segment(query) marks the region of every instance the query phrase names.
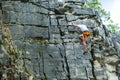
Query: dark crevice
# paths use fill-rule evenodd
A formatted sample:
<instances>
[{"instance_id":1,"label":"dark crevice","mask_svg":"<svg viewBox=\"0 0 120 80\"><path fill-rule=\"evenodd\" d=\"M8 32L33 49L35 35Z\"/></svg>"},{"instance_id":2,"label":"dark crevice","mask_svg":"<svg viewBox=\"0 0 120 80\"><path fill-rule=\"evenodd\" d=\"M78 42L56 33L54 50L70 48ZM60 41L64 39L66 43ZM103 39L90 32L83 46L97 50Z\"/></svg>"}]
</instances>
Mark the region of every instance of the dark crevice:
<instances>
[{"instance_id":1,"label":"dark crevice","mask_svg":"<svg viewBox=\"0 0 120 80\"><path fill-rule=\"evenodd\" d=\"M50 28L51 24L51 17L49 17L49 22L50 20L49 24L50 22L50 26L48 26L48 40L50 40L51 30L51 26Z\"/></svg>"},{"instance_id":2,"label":"dark crevice","mask_svg":"<svg viewBox=\"0 0 120 80\"><path fill-rule=\"evenodd\" d=\"M51 36L51 30L49 25L48 32L48 40L50 40Z\"/></svg>"},{"instance_id":3,"label":"dark crevice","mask_svg":"<svg viewBox=\"0 0 120 80\"><path fill-rule=\"evenodd\" d=\"M2 76L3 74L2 70L0 70L0 80L2 80Z\"/></svg>"},{"instance_id":4,"label":"dark crevice","mask_svg":"<svg viewBox=\"0 0 120 80\"><path fill-rule=\"evenodd\" d=\"M66 69L68 73L67 76L68 80L71 80L70 75L70 71L69 66L67 62L67 57L65 55L64 57L66 65Z\"/></svg>"},{"instance_id":5,"label":"dark crevice","mask_svg":"<svg viewBox=\"0 0 120 80\"><path fill-rule=\"evenodd\" d=\"M88 74L86 66L85 69L87 79L89 79L89 75Z\"/></svg>"},{"instance_id":6,"label":"dark crevice","mask_svg":"<svg viewBox=\"0 0 120 80\"><path fill-rule=\"evenodd\" d=\"M44 80L47 80L47 77L45 73L45 69L43 68L45 68L44 63L45 65L44 60L44 56L43 52L41 52L42 60L42 66L43 70ZM41 44L42 44L42 43L41 42ZM41 48L41 50L42 50L42 49Z\"/></svg>"},{"instance_id":7,"label":"dark crevice","mask_svg":"<svg viewBox=\"0 0 120 80\"><path fill-rule=\"evenodd\" d=\"M63 50L65 54L65 50L64 39L63 41L62 36L64 36L64 31L63 33L60 27L58 27L60 34L60 36L62 41ZM68 68L67 69L68 73L70 72L69 69L67 62L66 57L63 53L62 55L62 49L60 48L59 47L61 57L63 58ZM61 64L62 62L62 66L63 70L65 71L67 70L64 70L65 68L64 62L62 60ZM58 18L57 21L57 22L59 26ZM68 76L69 78L68 79L70 80L70 76ZM69 75L70 75L71 74L69 74Z\"/></svg>"},{"instance_id":8,"label":"dark crevice","mask_svg":"<svg viewBox=\"0 0 120 80\"><path fill-rule=\"evenodd\" d=\"M69 65L68 64L66 55L65 46L64 41L62 44L64 48L64 54L65 52L64 59L66 66L67 74L66 77L67 75L67 80L71 80L70 71ZM65 67L64 65L63 67ZM63 41L63 40L62 39L62 41Z\"/></svg>"},{"instance_id":9,"label":"dark crevice","mask_svg":"<svg viewBox=\"0 0 120 80\"><path fill-rule=\"evenodd\" d=\"M32 26L44 28L48 28L48 26L39 25L35 24L26 24L13 22L10 22L9 26L10 25L14 25L12 24L16 25L17 23L17 25L28 26L28 27Z\"/></svg>"},{"instance_id":10,"label":"dark crevice","mask_svg":"<svg viewBox=\"0 0 120 80\"><path fill-rule=\"evenodd\" d=\"M30 26L34 26L38 27L47 28L48 26L39 25L33 24L21 24L23 23L17 25L27 26L29 27ZM15 24L17 23L13 23L11 24Z\"/></svg>"},{"instance_id":11,"label":"dark crevice","mask_svg":"<svg viewBox=\"0 0 120 80\"><path fill-rule=\"evenodd\" d=\"M59 26L60 35L62 40L62 36L66 35L64 34L66 33L62 32L62 31Z\"/></svg>"},{"instance_id":12,"label":"dark crevice","mask_svg":"<svg viewBox=\"0 0 120 80\"><path fill-rule=\"evenodd\" d=\"M93 46L94 48L94 44L91 45L91 50L92 60L90 60L92 67L92 72L94 79L95 80L97 80L95 75L94 68L94 59L95 61L94 51Z\"/></svg>"},{"instance_id":13,"label":"dark crevice","mask_svg":"<svg viewBox=\"0 0 120 80\"><path fill-rule=\"evenodd\" d=\"M0 10L2 10L2 3L0 1Z\"/></svg>"},{"instance_id":14,"label":"dark crevice","mask_svg":"<svg viewBox=\"0 0 120 80\"><path fill-rule=\"evenodd\" d=\"M60 34L62 36L66 35L65 34L65 33L61 31Z\"/></svg>"},{"instance_id":15,"label":"dark crevice","mask_svg":"<svg viewBox=\"0 0 120 80\"><path fill-rule=\"evenodd\" d=\"M29 0L19 0L24 3L25 3L29 2Z\"/></svg>"},{"instance_id":16,"label":"dark crevice","mask_svg":"<svg viewBox=\"0 0 120 80\"><path fill-rule=\"evenodd\" d=\"M109 37L109 33L105 25L102 25L102 26L104 30L106 38L108 35Z\"/></svg>"},{"instance_id":17,"label":"dark crevice","mask_svg":"<svg viewBox=\"0 0 120 80\"><path fill-rule=\"evenodd\" d=\"M62 42L63 50L65 54L62 54L62 49L60 48L59 47L61 57L63 58L66 64L67 65L65 66L63 61L60 63L62 63L62 67L65 72L67 69L68 74L67 75L67 80L68 80L72 79L70 77L70 71L69 66L67 62L67 59L66 54L64 41L62 37L63 35L64 37L64 31L63 33L60 27L58 27L60 33L61 39ZM59 26L58 18L57 21L57 22ZM66 70L64 70L65 68L66 67Z\"/></svg>"},{"instance_id":18,"label":"dark crevice","mask_svg":"<svg viewBox=\"0 0 120 80\"><path fill-rule=\"evenodd\" d=\"M40 66L41 64L40 62L41 60L42 55L41 57L42 53L41 52L42 50L40 45L40 50L37 58L38 62L38 64L39 66L37 67L42 67ZM40 68L38 69L40 73L41 72Z\"/></svg>"},{"instance_id":19,"label":"dark crevice","mask_svg":"<svg viewBox=\"0 0 120 80\"><path fill-rule=\"evenodd\" d=\"M60 55L63 59L63 56L61 48L58 47L58 48L60 52Z\"/></svg>"},{"instance_id":20,"label":"dark crevice","mask_svg":"<svg viewBox=\"0 0 120 80\"><path fill-rule=\"evenodd\" d=\"M57 17L57 23L59 26L59 19Z\"/></svg>"},{"instance_id":21,"label":"dark crevice","mask_svg":"<svg viewBox=\"0 0 120 80\"><path fill-rule=\"evenodd\" d=\"M44 80L47 80L47 77L45 73L43 73L44 75Z\"/></svg>"},{"instance_id":22,"label":"dark crevice","mask_svg":"<svg viewBox=\"0 0 120 80\"><path fill-rule=\"evenodd\" d=\"M48 8L43 6L38 3L32 2L28 2L39 7L42 7L43 8L54 12L54 9Z\"/></svg>"},{"instance_id":23,"label":"dark crevice","mask_svg":"<svg viewBox=\"0 0 120 80\"><path fill-rule=\"evenodd\" d=\"M58 27L59 29L60 34L62 42L62 43L64 50L65 55L63 55L66 66L67 73L66 77L67 75L67 80L71 80L70 71L70 69L67 61L66 52L65 44L63 39L62 36L64 36L64 31L63 33L60 27ZM58 25L60 25L58 19L57 20ZM65 67L63 64L63 69Z\"/></svg>"}]
</instances>

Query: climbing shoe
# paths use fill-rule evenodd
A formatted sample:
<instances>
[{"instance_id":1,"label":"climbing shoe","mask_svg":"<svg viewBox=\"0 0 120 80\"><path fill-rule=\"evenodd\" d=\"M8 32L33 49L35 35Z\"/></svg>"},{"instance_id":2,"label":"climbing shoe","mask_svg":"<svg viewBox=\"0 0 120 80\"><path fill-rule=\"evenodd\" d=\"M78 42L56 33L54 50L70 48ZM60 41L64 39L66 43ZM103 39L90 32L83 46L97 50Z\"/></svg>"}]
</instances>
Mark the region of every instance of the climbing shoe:
<instances>
[{"instance_id":1,"label":"climbing shoe","mask_svg":"<svg viewBox=\"0 0 120 80\"><path fill-rule=\"evenodd\" d=\"M84 51L83 54L84 55L88 53L88 51Z\"/></svg>"}]
</instances>

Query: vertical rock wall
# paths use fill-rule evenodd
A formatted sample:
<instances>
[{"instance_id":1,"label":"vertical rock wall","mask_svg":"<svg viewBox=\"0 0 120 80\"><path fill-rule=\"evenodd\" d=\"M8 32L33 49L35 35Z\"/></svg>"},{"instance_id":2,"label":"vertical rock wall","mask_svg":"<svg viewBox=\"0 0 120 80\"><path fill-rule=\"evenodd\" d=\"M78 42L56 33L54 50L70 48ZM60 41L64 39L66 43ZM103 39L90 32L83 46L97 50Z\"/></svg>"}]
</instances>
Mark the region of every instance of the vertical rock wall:
<instances>
[{"instance_id":1,"label":"vertical rock wall","mask_svg":"<svg viewBox=\"0 0 120 80\"><path fill-rule=\"evenodd\" d=\"M112 37L112 35L106 28L102 23L98 13L90 8L84 9L83 10L84 0L65 0L63 5L56 0L34 0L8 1L1 1L0 8L1 6L0 15L0 40L1 44L0 57L0 75L1 80L117 80L120 76L119 52L120 52L118 48L120 43L118 38ZM83 55L83 46L81 41L79 38L78 28L71 26L72 20L76 23L83 24L87 25L89 29L92 33L90 37L88 38L87 42L88 50L88 54Z\"/></svg>"}]
</instances>

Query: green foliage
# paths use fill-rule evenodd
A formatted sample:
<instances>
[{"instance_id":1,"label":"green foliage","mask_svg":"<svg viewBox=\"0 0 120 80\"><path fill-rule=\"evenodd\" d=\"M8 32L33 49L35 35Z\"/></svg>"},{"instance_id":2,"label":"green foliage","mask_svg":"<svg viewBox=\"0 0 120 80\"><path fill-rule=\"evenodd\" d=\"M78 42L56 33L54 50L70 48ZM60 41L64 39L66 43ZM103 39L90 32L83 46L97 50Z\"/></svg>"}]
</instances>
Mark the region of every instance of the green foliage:
<instances>
[{"instance_id":1,"label":"green foliage","mask_svg":"<svg viewBox=\"0 0 120 80\"><path fill-rule=\"evenodd\" d=\"M105 9L103 9L100 1L98 0L84 0L86 1L86 5L85 3L84 8L88 7L93 9L97 11L98 11L98 12L100 16L101 17L105 17L105 18L109 19L110 17L110 13L105 11ZM106 17L106 16L107 16L108 17Z\"/></svg>"},{"instance_id":2,"label":"green foliage","mask_svg":"<svg viewBox=\"0 0 120 80\"><path fill-rule=\"evenodd\" d=\"M3 40L0 40L0 45L4 44L3 43Z\"/></svg>"},{"instance_id":3,"label":"green foliage","mask_svg":"<svg viewBox=\"0 0 120 80\"><path fill-rule=\"evenodd\" d=\"M90 1L86 0L84 1L86 1L86 5L84 6L96 9L100 7L99 6L102 4L97 0L88 0Z\"/></svg>"},{"instance_id":4,"label":"green foliage","mask_svg":"<svg viewBox=\"0 0 120 80\"><path fill-rule=\"evenodd\" d=\"M101 3L99 0L84 0L86 1L86 5L85 3L84 8L91 8L97 11L98 11L99 15L103 20L104 18L104 22L107 22L108 23L107 27L113 32L116 32L119 27L118 28L118 24L116 24L112 21L110 16L110 12L105 11L104 7L103 9Z\"/></svg>"},{"instance_id":5,"label":"green foliage","mask_svg":"<svg viewBox=\"0 0 120 80\"><path fill-rule=\"evenodd\" d=\"M119 28L117 23L116 25L111 19L108 25L107 25L109 30L110 30L115 33Z\"/></svg>"}]
</instances>

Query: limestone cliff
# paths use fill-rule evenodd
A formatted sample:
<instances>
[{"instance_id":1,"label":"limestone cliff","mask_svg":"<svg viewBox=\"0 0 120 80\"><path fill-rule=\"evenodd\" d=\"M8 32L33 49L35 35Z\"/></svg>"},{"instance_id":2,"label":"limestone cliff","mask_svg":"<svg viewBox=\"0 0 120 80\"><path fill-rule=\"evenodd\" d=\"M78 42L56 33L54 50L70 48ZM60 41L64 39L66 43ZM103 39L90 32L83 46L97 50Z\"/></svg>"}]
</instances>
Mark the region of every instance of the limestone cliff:
<instances>
[{"instance_id":1,"label":"limestone cliff","mask_svg":"<svg viewBox=\"0 0 120 80\"><path fill-rule=\"evenodd\" d=\"M120 80L120 65L119 61L120 61L120 41L119 35L120 33L112 34L106 27L102 22L100 18L98 13L92 9L89 8L85 9L83 8L84 0L65 0L63 4L57 1L59 0L2 0L0 3L0 80ZM90 37L89 37L87 41L88 53L85 55L83 55L83 46L81 41L79 38L78 28L71 26L72 20L76 23L83 24L87 25L89 29L92 33Z\"/></svg>"}]
</instances>

